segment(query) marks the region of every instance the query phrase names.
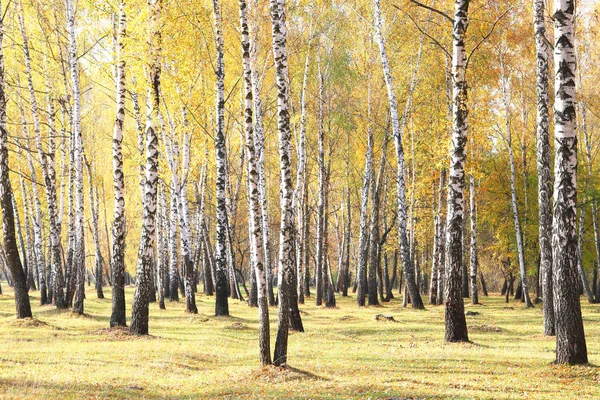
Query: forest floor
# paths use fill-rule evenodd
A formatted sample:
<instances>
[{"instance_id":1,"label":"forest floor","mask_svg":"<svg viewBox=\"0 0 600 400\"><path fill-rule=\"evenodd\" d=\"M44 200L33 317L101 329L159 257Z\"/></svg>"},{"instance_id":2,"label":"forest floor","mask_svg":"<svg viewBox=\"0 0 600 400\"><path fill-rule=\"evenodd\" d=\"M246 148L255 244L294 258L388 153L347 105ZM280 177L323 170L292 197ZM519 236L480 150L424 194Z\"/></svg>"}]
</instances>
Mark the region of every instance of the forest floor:
<instances>
[{"instance_id":1,"label":"forest floor","mask_svg":"<svg viewBox=\"0 0 600 400\"><path fill-rule=\"evenodd\" d=\"M109 288L105 288L106 299L98 300L93 288L88 288L85 317L77 317L67 311L58 312L53 306L39 306L39 292L32 292L34 321L17 321L14 317L14 301L11 289L4 285L5 294L0 296L0 398L68 399L74 398L320 398L467 399L579 399L600 398L600 305L590 305L582 299L590 366L553 366L555 339L542 336L542 307L526 310L521 303L506 304L500 296L482 297L482 306L467 305L466 309L480 314L467 317L471 344L444 344L443 306L428 306L426 312L402 308L400 300L394 300L383 307L357 308L354 297L338 298L337 309L316 308L312 298L301 308L306 333L291 333L289 340L289 368L259 368L258 363L258 333L257 310L239 301L230 301L231 317L213 317L214 298L198 294L199 315L185 315L183 302L166 304L167 310L159 310L157 303L150 305L150 337L131 337L126 330L108 330L111 302ZM276 308L271 308L271 336L273 344L276 330ZM373 316L380 313L392 315L397 322L378 322ZM134 290L130 287L127 291L128 315Z\"/></svg>"}]
</instances>

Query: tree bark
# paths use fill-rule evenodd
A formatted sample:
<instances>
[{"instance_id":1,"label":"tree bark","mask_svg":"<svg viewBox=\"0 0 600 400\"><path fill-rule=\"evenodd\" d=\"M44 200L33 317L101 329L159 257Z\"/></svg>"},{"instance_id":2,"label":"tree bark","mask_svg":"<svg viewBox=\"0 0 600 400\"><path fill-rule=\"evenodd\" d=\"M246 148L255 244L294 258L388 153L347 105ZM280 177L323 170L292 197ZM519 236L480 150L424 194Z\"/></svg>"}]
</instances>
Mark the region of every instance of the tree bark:
<instances>
[{"instance_id":1,"label":"tree bark","mask_svg":"<svg viewBox=\"0 0 600 400\"><path fill-rule=\"evenodd\" d=\"M156 208L158 177L158 137L154 129L154 121L156 120L160 104L161 49L162 40L160 27L162 0L148 0L148 38L150 63L149 74L150 95L145 137L146 153L144 188L143 221L136 273L136 285L132 307L131 332L140 335L148 335L149 303L150 290L152 285L150 281L154 258L156 230Z\"/></svg>"},{"instance_id":2,"label":"tree bark","mask_svg":"<svg viewBox=\"0 0 600 400\"><path fill-rule=\"evenodd\" d=\"M464 302L461 295L462 283L461 279L463 258L462 249L462 229L464 214L464 198L465 148L467 137L467 115L468 117L466 70L466 51L465 47L466 31L468 24L468 11L470 0L456 0L455 4L452 35L453 41L452 73L453 79L452 103L453 111L451 159L450 163L448 192L447 199L448 204L446 230L445 313L445 342L463 342L469 340L464 312Z\"/></svg>"},{"instance_id":3,"label":"tree bark","mask_svg":"<svg viewBox=\"0 0 600 400\"><path fill-rule=\"evenodd\" d=\"M278 327L273 360L274 364L279 366L287 364L288 334L291 306L290 302L292 277L295 260L293 244L294 238L294 214L291 203L293 193L291 173L291 139L290 124L287 47L287 31L285 9L285 0L270 0L270 9L272 28L272 48L276 70L276 82L278 94L278 119L280 174L280 191L281 217L278 283L279 302L278 307Z\"/></svg>"},{"instance_id":4,"label":"tree bark","mask_svg":"<svg viewBox=\"0 0 600 400\"><path fill-rule=\"evenodd\" d=\"M113 132L113 175L114 207L112 232L113 248L111 264L112 280L112 310L110 322L111 327L117 326L126 327L126 309L124 288L125 284L124 276L125 270L125 230L126 226L125 207L125 189L122 148L123 136L123 127L125 115L125 96L126 92L125 81L125 61L122 53L124 46L123 42L126 32L126 17L124 11L124 0L119 2L119 19L116 46L116 89L117 101L116 114Z\"/></svg>"},{"instance_id":5,"label":"tree bark","mask_svg":"<svg viewBox=\"0 0 600 400\"><path fill-rule=\"evenodd\" d=\"M249 222L251 233L251 255L257 286L257 304L259 308L259 359L262 366L271 364L269 318L267 287L264 260L264 250L262 226L262 219L260 203L258 171L253 124L253 106L252 73L250 59L250 38L247 13L248 9L246 0L239 0L240 23L242 40L242 56L244 87L244 127L246 143L248 180L249 210Z\"/></svg>"},{"instance_id":6,"label":"tree bark","mask_svg":"<svg viewBox=\"0 0 600 400\"><path fill-rule=\"evenodd\" d=\"M554 36L555 86L554 120L555 124L555 181L552 247L553 251L553 297L556 328L556 364L579 364L588 362L586 343L580 305L577 268L576 215L576 179L577 159L576 114L575 72L576 68L574 42L574 20L575 6L573 0L554 0L555 12L553 18L555 23Z\"/></svg>"},{"instance_id":7,"label":"tree bark","mask_svg":"<svg viewBox=\"0 0 600 400\"><path fill-rule=\"evenodd\" d=\"M75 237L73 261L74 265L74 274L76 278L76 289L73 307L73 312L79 314L84 314L85 282L85 256L84 233L84 205L83 182L83 141L81 129L81 97L79 81L79 72L75 28L75 20L73 0L67 0L68 37L69 39L69 62L70 66L73 102L73 117L75 184L76 189L75 194Z\"/></svg>"},{"instance_id":8,"label":"tree bark","mask_svg":"<svg viewBox=\"0 0 600 400\"><path fill-rule=\"evenodd\" d=\"M12 198L12 189L9 174L9 163L7 141L8 143L8 134L6 128L6 108L7 100L5 94L4 73L3 42L3 21L0 20L0 205L2 209L2 225L3 247L5 251L6 259L12 278L14 290L16 314L16 318L32 318L32 313L28 294L27 279L22 266L18 251L15 233L14 218L14 212Z\"/></svg>"},{"instance_id":9,"label":"tree bark","mask_svg":"<svg viewBox=\"0 0 600 400\"><path fill-rule=\"evenodd\" d=\"M222 24L220 4L219 0L213 0L216 56L216 125L215 144L216 166L217 171L216 178L216 210L217 214L216 223L217 238L215 259L216 263L216 293L215 316L225 316L229 315L227 292L228 283L227 274L227 210L225 194L226 178L226 148L224 126L224 109L225 105L224 82L225 77L224 58L224 40L222 30Z\"/></svg>"},{"instance_id":10,"label":"tree bark","mask_svg":"<svg viewBox=\"0 0 600 400\"><path fill-rule=\"evenodd\" d=\"M553 265L552 256L552 207L551 202L552 194L550 160L549 126L550 122L549 112L548 77L548 64L549 50L547 42L544 15L545 4L543 0L533 0L534 14L534 33L536 48L536 84L537 106L536 137L538 183L539 223L540 268L542 276L542 286L544 335L553 336L555 332L555 325L552 286Z\"/></svg>"}]
</instances>

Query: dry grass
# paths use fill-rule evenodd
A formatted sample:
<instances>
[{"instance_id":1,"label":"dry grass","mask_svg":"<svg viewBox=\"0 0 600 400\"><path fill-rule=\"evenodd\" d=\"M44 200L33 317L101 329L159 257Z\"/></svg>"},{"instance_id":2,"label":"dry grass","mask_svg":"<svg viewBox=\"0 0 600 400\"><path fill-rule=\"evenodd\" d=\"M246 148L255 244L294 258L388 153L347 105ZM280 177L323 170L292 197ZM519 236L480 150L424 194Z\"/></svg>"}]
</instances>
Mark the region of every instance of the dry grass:
<instances>
[{"instance_id":1,"label":"dry grass","mask_svg":"<svg viewBox=\"0 0 600 400\"><path fill-rule=\"evenodd\" d=\"M289 368L258 367L257 311L237 301L230 301L231 318L213 318L214 299L199 294L197 300L200 314L192 316L184 313L184 303L167 303L167 311L159 310L157 304L151 304L150 338L137 337L122 329L108 329L110 310L110 290L105 289L106 299L97 300L92 287L87 294L86 311L89 318L75 318L67 311L59 312L51 306L34 306L34 320L15 321L12 292L4 284L5 294L0 299L0 398L149 398L287 398L512 399L591 399L600 397L600 370L595 366L552 366L554 341L541 335L541 308L526 309L516 302L507 306L500 297L481 298L486 306L467 306L480 315L467 317L472 344L447 344L443 343L443 308L428 306L426 312L403 309L397 299L381 308L356 308L355 298L338 298L338 309L327 309L314 306L311 300L302 308L305 332L290 335ZM583 304L590 362L600 365L600 339L598 306ZM373 316L381 313L392 316L400 323L378 323ZM275 337L276 309L271 309L272 343ZM128 314L133 289L127 288ZM40 302L35 291L32 295L33 304Z\"/></svg>"}]
</instances>

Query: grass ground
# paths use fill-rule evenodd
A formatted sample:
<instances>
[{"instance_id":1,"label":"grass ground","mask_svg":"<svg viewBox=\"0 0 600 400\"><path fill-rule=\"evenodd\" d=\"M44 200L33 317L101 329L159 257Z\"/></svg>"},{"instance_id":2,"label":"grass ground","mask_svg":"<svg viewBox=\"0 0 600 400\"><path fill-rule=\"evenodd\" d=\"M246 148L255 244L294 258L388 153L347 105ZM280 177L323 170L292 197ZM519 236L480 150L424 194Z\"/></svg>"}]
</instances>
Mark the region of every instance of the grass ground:
<instances>
[{"instance_id":1,"label":"grass ground","mask_svg":"<svg viewBox=\"0 0 600 400\"><path fill-rule=\"evenodd\" d=\"M542 337L541 308L525 310L520 303L505 304L500 297L482 298L483 305L466 307L481 314L467 317L471 344L444 344L443 339L443 307L427 307L426 311L405 310L398 299L378 308L357 308L354 297L338 299L338 308L332 310L314 306L311 298L302 308L306 333L291 333L288 359L291 369L258 368L257 311L238 301L230 301L231 318L213 317L214 299L200 294L197 299L200 315L185 315L183 302L168 304L165 312L152 303L150 311L150 337L132 337L124 332L108 330L111 302L109 288L105 289L106 299L98 301L91 287L87 294L85 317L76 317L66 311L59 312L51 306L39 306L38 292L32 292L35 321L21 322L14 319L14 300L10 288L3 284L4 293L0 298L0 398L67 399L76 398L296 398L541 399L600 399L600 306L583 303L590 366L553 366L554 339ZM373 318L376 313L392 314L397 322L378 322ZM271 336L274 341L276 325L276 311L271 310ZM128 313L133 289L127 288Z\"/></svg>"}]
</instances>

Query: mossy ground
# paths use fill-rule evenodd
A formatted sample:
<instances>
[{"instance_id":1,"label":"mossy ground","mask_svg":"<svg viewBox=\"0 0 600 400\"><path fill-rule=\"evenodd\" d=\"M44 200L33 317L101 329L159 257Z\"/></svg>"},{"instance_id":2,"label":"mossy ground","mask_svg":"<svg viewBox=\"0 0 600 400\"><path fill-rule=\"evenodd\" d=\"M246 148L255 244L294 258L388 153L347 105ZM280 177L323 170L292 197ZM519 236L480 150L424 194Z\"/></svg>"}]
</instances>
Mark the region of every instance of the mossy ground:
<instances>
[{"instance_id":1,"label":"mossy ground","mask_svg":"<svg viewBox=\"0 0 600 400\"><path fill-rule=\"evenodd\" d=\"M15 322L13 292L5 285L0 301L0 398L66 399L74 398L291 398L546 399L600 399L600 316L600 306L582 302L590 366L553 366L555 339L542 336L541 306L527 310L520 303L506 304L498 295L482 299L483 305L465 307L481 314L467 317L471 344L444 344L443 339L443 307L428 306L426 312L402 308L400 300L394 300L383 307L357 308L354 297L338 298L338 309L314 307L312 298L302 307L305 333L291 333L289 341L289 369L258 367L257 310L239 301L230 301L231 318L213 317L214 298L198 294L198 315L185 315L183 302L169 303L165 312L152 303L150 310L150 337L130 336L127 330L108 330L111 302L109 289L105 288L106 299L98 300L92 287L87 289L86 316L78 317L50 306L39 306L38 292L32 292L34 319L41 322ZM393 315L396 322L378 322L372 317L380 313ZM271 308L271 335L274 342L276 326L276 308ZM127 288L128 314L134 289Z\"/></svg>"}]
</instances>

